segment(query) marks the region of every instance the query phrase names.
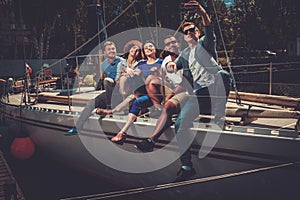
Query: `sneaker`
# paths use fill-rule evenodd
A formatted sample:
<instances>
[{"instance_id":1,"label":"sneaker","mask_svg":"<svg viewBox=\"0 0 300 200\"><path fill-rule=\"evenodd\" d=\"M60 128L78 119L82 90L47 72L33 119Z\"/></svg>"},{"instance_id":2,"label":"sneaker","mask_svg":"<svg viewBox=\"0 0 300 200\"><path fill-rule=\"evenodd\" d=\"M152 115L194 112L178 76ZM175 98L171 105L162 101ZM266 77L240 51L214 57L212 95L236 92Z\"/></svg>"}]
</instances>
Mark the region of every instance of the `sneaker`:
<instances>
[{"instance_id":1,"label":"sneaker","mask_svg":"<svg viewBox=\"0 0 300 200\"><path fill-rule=\"evenodd\" d=\"M199 122L204 123L208 123L212 120L211 119L203 117L202 116L199 120Z\"/></svg>"},{"instance_id":2,"label":"sneaker","mask_svg":"<svg viewBox=\"0 0 300 200\"><path fill-rule=\"evenodd\" d=\"M77 135L78 133L77 128L75 127L72 128L63 135L67 135L65 136Z\"/></svg>"},{"instance_id":3,"label":"sneaker","mask_svg":"<svg viewBox=\"0 0 300 200\"><path fill-rule=\"evenodd\" d=\"M194 168L192 168L189 170L184 170L182 167L179 172L178 171L177 176L175 180L173 181L176 182L184 181L188 180L196 174L196 172Z\"/></svg>"},{"instance_id":4,"label":"sneaker","mask_svg":"<svg viewBox=\"0 0 300 200\"><path fill-rule=\"evenodd\" d=\"M143 152L149 152L153 151L154 144L153 140L152 140L149 138L143 140L135 146L137 149Z\"/></svg>"}]
</instances>

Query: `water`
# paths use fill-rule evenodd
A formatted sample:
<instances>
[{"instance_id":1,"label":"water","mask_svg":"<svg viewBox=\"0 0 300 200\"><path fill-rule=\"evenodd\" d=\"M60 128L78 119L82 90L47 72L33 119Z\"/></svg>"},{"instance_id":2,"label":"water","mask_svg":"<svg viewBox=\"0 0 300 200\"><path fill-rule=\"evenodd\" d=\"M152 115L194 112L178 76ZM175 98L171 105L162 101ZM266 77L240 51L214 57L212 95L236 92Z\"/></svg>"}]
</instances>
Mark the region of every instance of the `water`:
<instances>
[{"instance_id":1,"label":"water","mask_svg":"<svg viewBox=\"0 0 300 200\"><path fill-rule=\"evenodd\" d=\"M3 132L9 132L6 127L0 125L0 133L3 133L3 137L0 141L0 146L13 173L24 195L26 200L54 200L69 197L75 197L93 194L97 194L112 191L117 191L121 189L119 187L103 181L100 179L83 173L68 167L64 164L59 162L37 149L34 154L30 159L23 161L18 160L12 157L9 152L10 148L10 143L12 142L12 138L8 138L11 134L6 134ZM132 197L122 199L129 199L134 197Z\"/></svg>"},{"instance_id":2,"label":"water","mask_svg":"<svg viewBox=\"0 0 300 200\"><path fill-rule=\"evenodd\" d=\"M267 200L265 199L279 200L284 199L295 200L299 199L300 169L300 163L284 168L265 171L257 173L212 181L191 185L187 187L178 188L174 188L167 190L157 191L143 195L130 195L111 199L124 200L145 200L156 199L156 200L169 199L163 197L166 192L178 193L178 196L186 196L185 200L194 200L198 199L211 200L242 199L258 199ZM69 197L77 197L92 194L97 194L121 190L118 186L105 182L95 177L84 174L74 169L69 168L63 164L58 162L37 149L33 157L25 161L20 161L13 158L8 154L6 154L7 160L19 185L27 200L54 200ZM8 146L1 143L1 148L7 151ZM199 177L205 177L205 174L199 174ZM184 195L180 189L186 189Z\"/></svg>"},{"instance_id":3,"label":"water","mask_svg":"<svg viewBox=\"0 0 300 200\"><path fill-rule=\"evenodd\" d=\"M27 160L23 161L18 160L12 157L9 152L12 140L10 131L4 126L0 126L0 133L3 133L3 137L0 141L0 149L3 151L7 161L24 195L26 200L55 200L70 197L78 197L117 191L124 190L120 187L104 181L99 178L83 173L75 169L69 167L64 164L57 161L38 149L36 149L34 155ZM124 200L134 200L141 199L146 200L150 198L140 194L136 195L133 195L115 198L113 199Z\"/></svg>"},{"instance_id":4,"label":"water","mask_svg":"<svg viewBox=\"0 0 300 200\"><path fill-rule=\"evenodd\" d=\"M122 189L94 177L83 174L51 159L42 153L37 151L35 155L30 159L26 161L18 161L10 157L8 159L9 163L20 186L27 200L54 200L69 197L75 197L93 194L97 194L112 191L117 191ZM205 199L210 200L215 199L219 200L234 199L264 199L287 199L294 200L299 199L297 187L299 187L300 179L300 169L298 164L284 169L279 169L228 179L223 179L203 184L191 185L191 193L196 190L201 190L201 199ZM144 195L131 195L123 197L113 198L119 200L140 200L138 199L148 200L153 199ZM196 199L200 199L200 196L190 197L184 200ZM157 191L156 193L158 198L154 199L161 199L159 193L164 191ZM179 191L179 188L174 188L174 191Z\"/></svg>"},{"instance_id":5,"label":"water","mask_svg":"<svg viewBox=\"0 0 300 200\"><path fill-rule=\"evenodd\" d=\"M80 196L90 194L100 193L110 187L113 189L114 186L110 186L100 180L90 176L85 175L73 169L68 168L62 164L55 161L41 153L37 151L32 158L25 161L19 161L8 156L7 159L16 179L22 190L26 199L31 200L50 200L59 199L65 197L69 197ZM105 186L107 188L102 188Z\"/></svg>"}]
</instances>

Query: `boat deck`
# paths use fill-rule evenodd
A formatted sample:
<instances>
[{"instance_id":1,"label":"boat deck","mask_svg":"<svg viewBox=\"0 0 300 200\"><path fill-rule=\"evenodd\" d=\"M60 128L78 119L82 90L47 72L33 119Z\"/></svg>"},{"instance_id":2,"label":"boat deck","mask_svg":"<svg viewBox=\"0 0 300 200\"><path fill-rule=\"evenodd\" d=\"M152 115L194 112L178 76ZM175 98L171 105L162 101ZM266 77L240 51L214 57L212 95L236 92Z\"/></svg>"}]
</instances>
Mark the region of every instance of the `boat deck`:
<instances>
[{"instance_id":1,"label":"boat deck","mask_svg":"<svg viewBox=\"0 0 300 200\"><path fill-rule=\"evenodd\" d=\"M297 122L299 127L299 120L300 112L294 110L296 109L277 105L272 105L265 103L246 101L242 101L242 105L237 105L233 99L229 99L226 108L226 119L234 125L239 125L238 129L234 126L233 126L236 131L249 132L250 133L254 131L250 127L268 128L267 134L278 135L278 132L284 130L293 131L297 125ZM68 95L64 92L43 92L38 94L39 102L36 104L29 104L29 106L33 108L44 109L51 111L62 111L73 112L77 114L84 109L85 104L91 99L92 99L104 91L96 91L91 88L81 88L81 90L72 95L72 93L68 99ZM10 104L19 105L21 104L21 100L22 94L14 94L9 97ZM31 101L35 101L35 94L31 94ZM146 121L142 115L142 119L138 119L138 121ZM210 116L200 116L198 117L206 118L210 118ZM298 135L296 130L293 136ZM114 118L111 115L110 118Z\"/></svg>"},{"instance_id":2,"label":"boat deck","mask_svg":"<svg viewBox=\"0 0 300 200\"><path fill-rule=\"evenodd\" d=\"M191 191L195 192L190 195L204 194L210 187L214 188L223 181L222 187L234 182L238 186L248 178L261 178L261 174L265 173L265 177L269 180L267 175L276 170L284 171L283 175L275 179L281 181L290 173L290 168L299 167L299 159L300 141L299 132L295 131L295 127L298 122L298 111L294 108L258 102L242 101L243 105L237 105L231 98L227 103L227 118L233 125L227 126L225 130L210 128L215 124L195 121L193 129L196 134L191 147L192 158L197 174L189 183L196 183L184 185L179 188L170 183L173 179L180 165L177 155L177 147L173 132L174 126L167 130L156 143L153 152L139 154L134 146L143 138L147 137L151 134L157 120L148 116L140 116L132 127L128 130L126 142L122 145L114 144L108 141L125 123L128 115L116 114L100 119L94 112L90 117L81 133L71 137L64 134L74 125L74 121L78 117L86 102L100 94L102 91L88 91L77 93L70 96L70 100L67 96L57 92L47 92L39 93L39 97L45 98L39 103L25 105L21 103L22 95L18 94L11 95L9 99L11 105L4 106L5 115L10 122L22 122L37 145L51 155L55 155L56 159L90 174L98 175L106 180L112 180L126 189L123 196L127 195L127 189L134 188L164 188L165 184L172 186L168 191L155 190L155 194L185 197ZM153 171L146 173L133 173L131 163L143 170L149 166ZM128 159L130 155L131 162L126 166L126 173L119 167L121 162L127 164ZM151 167L161 166L163 160L167 162L166 167L155 170ZM109 155L109 159L113 164L107 165L107 160L102 160L102 156ZM218 137L214 144L206 142L213 137ZM211 151L205 157L200 159L200 153L205 153ZM257 190L263 190L264 186L260 184ZM146 166L141 160L152 164ZM257 120L254 120L254 114L258 114ZM100 197L106 197L107 193L103 193ZM294 184L285 183L293 188ZM207 147L214 147L207 151ZM92 195L92 199L99 198ZM153 156L149 161L149 155ZM294 173L288 177L294 177ZM228 177L224 181L222 177ZM19 108L21 104L23 111ZM207 118L211 116L200 116ZM177 191L183 192L179 195Z\"/></svg>"}]
</instances>

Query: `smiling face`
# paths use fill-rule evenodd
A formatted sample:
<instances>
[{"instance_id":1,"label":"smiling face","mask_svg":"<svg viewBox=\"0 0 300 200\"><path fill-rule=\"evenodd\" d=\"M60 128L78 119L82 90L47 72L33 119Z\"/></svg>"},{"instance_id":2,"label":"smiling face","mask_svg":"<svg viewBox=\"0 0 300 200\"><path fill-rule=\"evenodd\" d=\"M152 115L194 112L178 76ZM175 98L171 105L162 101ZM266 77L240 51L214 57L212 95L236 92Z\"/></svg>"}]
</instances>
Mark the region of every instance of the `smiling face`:
<instances>
[{"instance_id":1,"label":"smiling face","mask_svg":"<svg viewBox=\"0 0 300 200\"><path fill-rule=\"evenodd\" d=\"M107 44L104 49L104 53L106 58L111 59L115 59L117 54L116 48L114 44L112 42L111 44Z\"/></svg>"},{"instance_id":2,"label":"smiling face","mask_svg":"<svg viewBox=\"0 0 300 200\"><path fill-rule=\"evenodd\" d=\"M176 39L176 38L172 36L164 39L165 50L176 54L179 54L180 49L179 44Z\"/></svg>"},{"instance_id":3,"label":"smiling face","mask_svg":"<svg viewBox=\"0 0 300 200\"><path fill-rule=\"evenodd\" d=\"M146 57L156 57L156 48L154 44L150 42L146 42L143 47L143 50Z\"/></svg>"},{"instance_id":4,"label":"smiling face","mask_svg":"<svg viewBox=\"0 0 300 200\"><path fill-rule=\"evenodd\" d=\"M129 51L129 55L135 58L135 57L139 56L140 52L140 48L136 45L135 45L131 47Z\"/></svg>"},{"instance_id":5,"label":"smiling face","mask_svg":"<svg viewBox=\"0 0 300 200\"><path fill-rule=\"evenodd\" d=\"M183 25L184 40L188 43L193 43L197 42L200 37L200 32L198 28L193 24L191 23L192 24L188 24L184 26Z\"/></svg>"}]
</instances>

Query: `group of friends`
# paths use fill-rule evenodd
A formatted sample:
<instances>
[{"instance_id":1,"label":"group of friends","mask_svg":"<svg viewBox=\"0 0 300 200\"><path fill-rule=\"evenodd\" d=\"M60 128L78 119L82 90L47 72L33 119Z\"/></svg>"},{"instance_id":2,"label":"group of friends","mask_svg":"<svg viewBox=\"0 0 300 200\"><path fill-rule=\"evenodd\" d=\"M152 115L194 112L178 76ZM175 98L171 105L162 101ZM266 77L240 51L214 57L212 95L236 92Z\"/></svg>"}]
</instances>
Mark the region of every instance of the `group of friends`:
<instances>
[{"instance_id":1,"label":"group of friends","mask_svg":"<svg viewBox=\"0 0 300 200\"><path fill-rule=\"evenodd\" d=\"M121 145L126 141L127 131L137 118L137 116L146 110L147 108L152 107L152 112L156 112L160 114L153 132L148 138L144 139L136 145L137 149L143 152L152 152L156 142L166 129L172 125L172 117L175 113L178 115L175 122L175 131L179 148L184 150L180 154L180 158L182 166L177 175L175 181L184 181L194 176L196 172L191 161L191 155L190 148L184 148L185 142L181 142L181 138L186 137L192 127L193 119L197 118L200 113L209 113L214 117L214 123L223 128L225 121L225 114L226 104L230 88L230 74L219 65L216 50L216 39L210 17L202 6L194 0L193 3L196 12L200 15L204 32L204 36L200 37L201 33L199 28L195 22L189 21L185 21L181 26L184 41L187 43L187 47L181 51L179 43L174 35L168 35L163 39L164 47L164 51L160 52L153 41L149 40L140 46L138 43L132 43L124 47L126 53L121 57L117 56L116 45L111 41L106 41L103 45L103 52L106 57L101 66L103 77L103 85L106 93L101 94L94 99L88 102L76 123L76 127L68 131L65 135L73 135L78 133L83 127L85 122L96 107L96 113L103 116L122 111L128 113L128 120L118 133L110 139L113 142ZM120 97L120 103L113 107L112 104L112 97L116 96ZM113 94L116 90L119 94L117 96ZM195 112L195 108L199 108L200 112Z\"/></svg>"}]
</instances>

